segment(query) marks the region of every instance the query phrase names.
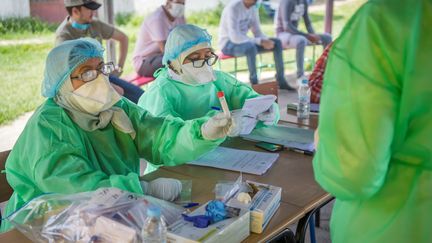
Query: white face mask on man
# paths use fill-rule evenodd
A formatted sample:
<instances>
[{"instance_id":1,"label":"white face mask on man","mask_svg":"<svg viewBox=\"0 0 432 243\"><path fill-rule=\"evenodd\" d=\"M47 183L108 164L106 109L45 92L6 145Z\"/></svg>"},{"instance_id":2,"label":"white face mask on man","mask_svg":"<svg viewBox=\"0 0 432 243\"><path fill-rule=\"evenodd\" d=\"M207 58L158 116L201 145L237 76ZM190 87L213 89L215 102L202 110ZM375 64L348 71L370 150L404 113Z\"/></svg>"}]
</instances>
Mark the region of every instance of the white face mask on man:
<instances>
[{"instance_id":1,"label":"white face mask on man","mask_svg":"<svg viewBox=\"0 0 432 243\"><path fill-rule=\"evenodd\" d=\"M109 82L108 77L100 73L95 80L88 82L72 92L72 96L70 97L76 107L77 105L81 111L94 115L96 115L112 107L115 103L119 101L121 97L113 88Z\"/></svg>"},{"instance_id":2,"label":"white face mask on man","mask_svg":"<svg viewBox=\"0 0 432 243\"><path fill-rule=\"evenodd\" d=\"M194 86L196 86L203 85L216 80L216 78L212 67L206 64L199 68L193 67L193 62L181 65L182 72L183 73L179 75L184 83Z\"/></svg>"},{"instance_id":3,"label":"white face mask on man","mask_svg":"<svg viewBox=\"0 0 432 243\"><path fill-rule=\"evenodd\" d=\"M184 16L184 12L185 8L184 4L175 3L171 3L171 5L168 11L172 16L176 18Z\"/></svg>"}]
</instances>

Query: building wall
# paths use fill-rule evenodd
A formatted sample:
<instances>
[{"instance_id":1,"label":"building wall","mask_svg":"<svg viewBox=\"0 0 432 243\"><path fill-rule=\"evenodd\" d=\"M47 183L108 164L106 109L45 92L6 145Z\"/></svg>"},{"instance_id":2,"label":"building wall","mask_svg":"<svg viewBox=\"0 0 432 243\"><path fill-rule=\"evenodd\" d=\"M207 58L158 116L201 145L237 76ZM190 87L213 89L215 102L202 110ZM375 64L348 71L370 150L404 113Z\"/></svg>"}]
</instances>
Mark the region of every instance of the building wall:
<instances>
[{"instance_id":1,"label":"building wall","mask_svg":"<svg viewBox=\"0 0 432 243\"><path fill-rule=\"evenodd\" d=\"M1 1L0 8L0 19L2 19L14 17L29 17L30 15L30 7L29 0L0 0Z\"/></svg>"},{"instance_id":2,"label":"building wall","mask_svg":"<svg viewBox=\"0 0 432 243\"><path fill-rule=\"evenodd\" d=\"M114 13L116 14L119 13L131 13L135 11L134 2L134 0L113 0Z\"/></svg>"},{"instance_id":3,"label":"building wall","mask_svg":"<svg viewBox=\"0 0 432 243\"><path fill-rule=\"evenodd\" d=\"M37 17L45 21L53 23L58 23L62 22L67 15L67 11L65 9L63 0L30 0L30 12L32 17Z\"/></svg>"},{"instance_id":4,"label":"building wall","mask_svg":"<svg viewBox=\"0 0 432 243\"><path fill-rule=\"evenodd\" d=\"M28 16L38 17L49 22L60 22L66 17L67 13L64 7L64 0L0 0L1 4L0 9L0 18L17 17L30 17ZM141 15L145 15L155 10L159 6L165 3L167 0L113 0L114 8L114 14L123 13L129 13L134 12ZM219 1L225 4L231 0L186 0L186 14L196 11L214 8L219 2ZM100 3L104 4L106 0L96 0Z\"/></svg>"},{"instance_id":5,"label":"building wall","mask_svg":"<svg viewBox=\"0 0 432 243\"><path fill-rule=\"evenodd\" d=\"M229 0L186 0L185 9L186 14L190 13L190 12L203 10L210 9L216 7L219 2L221 2L225 4L231 1ZM134 4L135 12L142 15L145 15L155 10L158 6L162 5L167 1L165 0L133 0Z\"/></svg>"}]
</instances>

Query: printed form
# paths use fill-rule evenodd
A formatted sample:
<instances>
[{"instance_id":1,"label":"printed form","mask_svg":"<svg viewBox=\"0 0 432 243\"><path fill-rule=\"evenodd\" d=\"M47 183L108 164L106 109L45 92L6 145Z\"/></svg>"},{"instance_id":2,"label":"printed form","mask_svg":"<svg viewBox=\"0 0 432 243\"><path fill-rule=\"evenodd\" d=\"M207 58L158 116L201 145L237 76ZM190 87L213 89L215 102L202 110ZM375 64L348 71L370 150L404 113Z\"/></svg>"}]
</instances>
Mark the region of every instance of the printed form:
<instances>
[{"instance_id":1,"label":"printed form","mask_svg":"<svg viewBox=\"0 0 432 243\"><path fill-rule=\"evenodd\" d=\"M223 147L219 147L214 150L204 155L197 160L188 163L188 164L195 165L204 166L223 169L253 174L257 175L261 175L265 173L273 164L278 158L280 154L274 153L259 152L247 150L241 150Z\"/></svg>"}]
</instances>

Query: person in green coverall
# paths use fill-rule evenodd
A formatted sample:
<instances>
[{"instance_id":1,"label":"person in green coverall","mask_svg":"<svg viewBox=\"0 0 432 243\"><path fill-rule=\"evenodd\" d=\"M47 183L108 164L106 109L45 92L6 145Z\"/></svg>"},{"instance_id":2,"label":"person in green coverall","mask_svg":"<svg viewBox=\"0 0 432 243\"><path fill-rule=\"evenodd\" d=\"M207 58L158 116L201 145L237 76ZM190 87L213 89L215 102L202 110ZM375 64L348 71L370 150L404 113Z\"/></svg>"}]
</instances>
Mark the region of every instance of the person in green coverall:
<instances>
[{"instance_id":1,"label":"person in green coverall","mask_svg":"<svg viewBox=\"0 0 432 243\"><path fill-rule=\"evenodd\" d=\"M370 0L362 6L345 27L340 36L335 42L330 53L324 79L318 132L319 140L315 157L313 162L315 177L321 186L336 197L331 220L331 237L333 243L368 242L409 242L424 243L432 241L431 228L432 224L432 105L431 59L432 55L432 0L401 0L396 2L391 0Z\"/></svg>"},{"instance_id":2,"label":"person in green coverall","mask_svg":"<svg viewBox=\"0 0 432 243\"><path fill-rule=\"evenodd\" d=\"M231 119L220 113L210 118L206 117L187 121L177 118L164 118L154 117L146 111L118 95L110 85L107 76L113 67L103 63L103 48L96 40L85 38L64 42L52 50L47 57L45 75L42 85L42 95L48 98L33 114L10 154L6 163L6 177L14 192L7 205L4 215L9 215L35 197L44 193L73 193L94 190L101 187L114 187L140 194L144 193L167 200L173 200L178 194L180 189L177 180L166 178L160 178L150 182L139 182L139 158L143 157L155 164L172 166L193 160L218 146L227 135L235 136L238 130ZM11 228L9 222L3 220L1 232Z\"/></svg>"},{"instance_id":3,"label":"person in green coverall","mask_svg":"<svg viewBox=\"0 0 432 243\"><path fill-rule=\"evenodd\" d=\"M240 82L230 75L221 71L216 71L211 68L217 61L217 57L213 52L211 45L211 37L206 30L200 28L194 25L187 24L185 25L180 25L173 29L168 36L162 61L165 67L158 70L154 76L158 76L149 89L143 94L139 100L138 105L147 110L155 116L165 117L170 116L178 117L184 120L192 119L214 115L217 111L211 109L215 107L220 108L220 103L216 93L223 90L230 111L241 109L246 99L253 98L260 96L249 86ZM276 124L279 119L279 106L275 103L267 110L257 116L258 121L257 127ZM146 173L156 170L158 166L149 164L146 169ZM242 123L241 113L236 113L234 117L237 123Z\"/></svg>"},{"instance_id":4,"label":"person in green coverall","mask_svg":"<svg viewBox=\"0 0 432 243\"><path fill-rule=\"evenodd\" d=\"M165 67L156 72L157 77L149 89L140 98L138 105L147 110L155 116L172 116L181 118L184 120L193 119L214 114L212 107L220 107L220 103L217 96L217 91L223 91L229 108L231 110L241 109L246 99L260 96L250 87L240 82L230 75L221 71L215 71L211 68L217 61L217 57L213 52L211 45L211 37L205 30L193 25L179 25L171 31L166 42L163 63ZM258 119L267 125L276 124L279 118L279 110L278 106L275 102L269 110L264 112L258 116Z\"/></svg>"}]
</instances>

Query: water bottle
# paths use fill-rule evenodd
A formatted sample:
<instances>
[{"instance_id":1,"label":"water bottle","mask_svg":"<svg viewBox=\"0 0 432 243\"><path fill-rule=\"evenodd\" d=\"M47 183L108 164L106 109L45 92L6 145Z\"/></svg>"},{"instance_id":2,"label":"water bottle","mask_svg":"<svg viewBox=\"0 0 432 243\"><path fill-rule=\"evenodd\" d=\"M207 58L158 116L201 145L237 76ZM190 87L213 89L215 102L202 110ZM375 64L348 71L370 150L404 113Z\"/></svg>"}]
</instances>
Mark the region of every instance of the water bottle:
<instances>
[{"instance_id":1,"label":"water bottle","mask_svg":"<svg viewBox=\"0 0 432 243\"><path fill-rule=\"evenodd\" d=\"M163 219L163 217L161 217L161 211L159 207L151 206L147 209L147 217L145 221L144 222L142 230L142 238L143 242L148 243L166 243L167 241L167 227Z\"/></svg>"},{"instance_id":2,"label":"water bottle","mask_svg":"<svg viewBox=\"0 0 432 243\"><path fill-rule=\"evenodd\" d=\"M308 81L305 77L301 82L298 91L298 100L297 115L298 119L307 119L309 118L310 108L310 89L308 85Z\"/></svg>"}]
</instances>

